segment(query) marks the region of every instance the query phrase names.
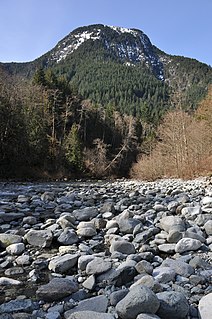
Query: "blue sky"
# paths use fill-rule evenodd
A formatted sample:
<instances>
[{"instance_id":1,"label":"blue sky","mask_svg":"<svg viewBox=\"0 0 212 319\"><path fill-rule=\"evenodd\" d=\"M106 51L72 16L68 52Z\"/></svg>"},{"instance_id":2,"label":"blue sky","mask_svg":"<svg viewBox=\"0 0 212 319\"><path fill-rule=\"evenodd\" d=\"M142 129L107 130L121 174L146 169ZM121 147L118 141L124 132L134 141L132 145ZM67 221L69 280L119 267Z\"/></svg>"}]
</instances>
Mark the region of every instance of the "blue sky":
<instances>
[{"instance_id":1,"label":"blue sky","mask_svg":"<svg viewBox=\"0 0 212 319\"><path fill-rule=\"evenodd\" d=\"M0 0L0 62L13 61L31 61L45 53L56 45L59 40L60 40L77 27L92 24L100 23L109 25L140 29L147 34L153 44L167 53L176 55L180 55L194 58L202 62L212 65L212 0Z\"/></svg>"}]
</instances>

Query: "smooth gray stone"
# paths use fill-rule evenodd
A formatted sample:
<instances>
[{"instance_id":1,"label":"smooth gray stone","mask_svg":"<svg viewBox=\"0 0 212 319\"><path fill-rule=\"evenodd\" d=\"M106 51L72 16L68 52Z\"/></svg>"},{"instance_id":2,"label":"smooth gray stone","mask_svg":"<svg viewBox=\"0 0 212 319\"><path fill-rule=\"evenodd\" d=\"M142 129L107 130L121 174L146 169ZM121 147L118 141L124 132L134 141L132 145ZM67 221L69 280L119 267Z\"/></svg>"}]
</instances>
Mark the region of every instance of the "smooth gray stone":
<instances>
[{"instance_id":1,"label":"smooth gray stone","mask_svg":"<svg viewBox=\"0 0 212 319\"><path fill-rule=\"evenodd\" d=\"M171 291L166 291L157 294L157 297L160 303L159 309L156 313L158 316L164 319L171 319L169 318L176 319L185 319L189 311L189 306L188 302L183 294L179 292Z\"/></svg>"},{"instance_id":2,"label":"smooth gray stone","mask_svg":"<svg viewBox=\"0 0 212 319\"><path fill-rule=\"evenodd\" d=\"M166 217L162 217L160 221L160 225L162 229L169 233L169 231L175 227L176 229L180 230L184 230L185 227L184 222L180 217L176 216L164 216Z\"/></svg>"},{"instance_id":3,"label":"smooth gray stone","mask_svg":"<svg viewBox=\"0 0 212 319\"><path fill-rule=\"evenodd\" d=\"M190 265L184 262L179 260L176 260L168 258L163 261L161 266L173 268L176 273L177 274L186 277L188 277L194 273L194 268Z\"/></svg>"},{"instance_id":4,"label":"smooth gray stone","mask_svg":"<svg viewBox=\"0 0 212 319\"><path fill-rule=\"evenodd\" d=\"M48 266L49 270L51 270L55 272L60 273L62 274L70 271L72 267L74 267L77 263L77 262L79 255L77 254L66 254L64 255L55 257L50 261Z\"/></svg>"},{"instance_id":5,"label":"smooth gray stone","mask_svg":"<svg viewBox=\"0 0 212 319\"><path fill-rule=\"evenodd\" d=\"M130 254L134 254L136 252L135 249L134 245L131 243L125 240L114 240L111 244L110 248L110 252L112 253L114 252L118 252L129 255Z\"/></svg>"},{"instance_id":6,"label":"smooth gray stone","mask_svg":"<svg viewBox=\"0 0 212 319\"><path fill-rule=\"evenodd\" d=\"M111 293L109 297L110 303L112 306L116 306L119 301L121 300L128 294L129 290L130 289L120 289L122 290L115 291Z\"/></svg>"},{"instance_id":7,"label":"smooth gray stone","mask_svg":"<svg viewBox=\"0 0 212 319\"><path fill-rule=\"evenodd\" d=\"M70 295L74 292L78 291L79 288L77 282L74 280L72 280L64 278L54 278L47 284L39 287L36 292L37 298L41 299L42 300L50 302L53 301L57 301L62 299Z\"/></svg>"},{"instance_id":8,"label":"smooth gray stone","mask_svg":"<svg viewBox=\"0 0 212 319\"><path fill-rule=\"evenodd\" d=\"M88 277L82 284L83 287L89 290L93 290L95 286L95 277L96 276L92 275Z\"/></svg>"},{"instance_id":9,"label":"smooth gray stone","mask_svg":"<svg viewBox=\"0 0 212 319\"><path fill-rule=\"evenodd\" d=\"M16 244L12 244L6 247L7 254L8 253L12 255L19 255L24 252L25 248L25 245L22 243L14 243Z\"/></svg>"},{"instance_id":10,"label":"smooth gray stone","mask_svg":"<svg viewBox=\"0 0 212 319\"><path fill-rule=\"evenodd\" d=\"M156 315L152 314L145 313L147 314L140 314L135 318L138 319L159 319L161 318Z\"/></svg>"},{"instance_id":11,"label":"smooth gray stone","mask_svg":"<svg viewBox=\"0 0 212 319\"><path fill-rule=\"evenodd\" d=\"M133 280L137 273L134 267L124 267L126 268L118 269L111 269L107 272L99 275L97 278L97 282L100 283L105 283L105 285L113 285L117 287L120 287L129 283Z\"/></svg>"},{"instance_id":12,"label":"smooth gray stone","mask_svg":"<svg viewBox=\"0 0 212 319\"><path fill-rule=\"evenodd\" d=\"M47 230L30 230L25 236L25 238L30 245L40 247L50 247L52 242L53 236L52 232L51 232Z\"/></svg>"},{"instance_id":13,"label":"smooth gray stone","mask_svg":"<svg viewBox=\"0 0 212 319\"><path fill-rule=\"evenodd\" d=\"M74 313L67 316L65 312L65 319L112 319L116 318L111 314L107 313L101 313L93 311L81 311Z\"/></svg>"},{"instance_id":14,"label":"smooth gray stone","mask_svg":"<svg viewBox=\"0 0 212 319\"><path fill-rule=\"evenodd\" d=\"M16 243L21 243L23 240L21 236L12 234L0 234L0 247L5 248L10 245Z\"/></svg>"},{"instance_id":15,"label":"smooth gray stone","mask_svg":"<svg viewBox=\"0 0 212 319\"><path fill-rule=\"evenodd\" d=\"M160 283L167 283L171 281L174 281L176 274L175 270L169 267L161 266L154 269L152 275L156 281L157 280Z\"/></svg>"},{"instance_id":16,"label":"smooth gray stone","mask_svg":"<svg viewBox=\"0 0 212 319\"><path fill-rule=\"evenodd\" d=\"M12 313L21 312L31 312L34 310L38 309L39 307L37 302L33 302L33 301L29 299L25 299L21 300L15 299L16 300L12 300L1 305L0 306L0 314Z\"/></svg>"},{"instance_id":17,"label":"smooth gray stone","mask_svg":"<svg viewBox=\"0 0 212 319\"><path fill-rule=\"evenodd\" d=\"M72 309L64 313L65 318L69 318L70 315L77 312L84 311L92 311L100 313L105 313L107 310L108 304L108 300L106 296L102 295L94 297L80 301L78 305Z\"/></svg>"},{"instance_id":18,"label":"smooth gray stone","mask_svg":"<svg viewBox=\"0 0 212 319\"><path fill-rule=\"evenodd\" d=\"M58 238L57 239L58 242L64 245L71 245L78 242L78 240L79 240L77 235L73 229L69 228L65 228Z\"/></svg>"},{"instance_id":19,"label":"smooth gray stone","mask_svg":"<svg viewBox=\"0 0 212 319\"><path fill-rule=\"evenodd\" d=\"M129 292L116 306L116 311L120 317L120 318L125 319L135 319L138 314L142 313L146 313L155 314L157 311L159 307L160 303L154 292L153 292L148 288L144 286L134 286Z\"/></svg>"},{"instance_id":20,"label":"smooth gray stone","mask_svg":"<svg viewBox=\"0 0 212 319\"><path fill-rule=\"evenodd\" d=\"M112 265L113 264L109 261L106 261L105 259L98 257L96 257L87 264L86 269L86 273L89 275L96 274L100 274L105 272L111 269Z\"/></svg>"},{"instance_id":21,"label":"smooth gray stone","mask_svg":"<svg viewBox=\"0 0 212 319\"><path fill-rule=\"evenodd\" d=\"M212 293L209 293L209 294L205 296L200 299L198 307L199 317L201 319L211 319L211 317L212 311L211 313L212 307Z\"/></svg>"},{"instance_id":22,"label":"smooth gray stone","mask_svg":"<svg viewBox=\"0 0 212 319\"><path fill-rule=\"evenodd\" d=\"M205 231L208 236L212 235L212 220L208 220L205 224L204 227Z\"/></svg>"},{"instance_id":23,"label":"smooth gray stone","mask_svg":"<svg viewBox=\"0 0 212 319\"><path fill-rule=\"evenodd\" d=\"M10 212L4 213L6 212L0 212L0 219L4 222L8 222L15 221L19 219L22 219L24 216L24 214L19 212L14 213Z\"/></svg>"},{"instance_id":24,"label":"smooth gray stone","mask_svg":"<svg viewBox=\"0 0 212 319\"><path fill-rule=\"evenodd\" d=\"M183 238L176 244L175 248L175 251L179 253L181 253L189 251L193 251L197 250L202 246L202 242L196 239L188 238Z\"/></svg>"},{"instance_id":25,"label":"smooth gray stone","mask_svg":"<svg viewBox=\"0 0 212 319\"><path fill-rule=\"evenodd\" d=\"M98 211L95 207L85 207L87 208L78 209L73 211L72 213L76 220L81 221L88 221L97 216L99 212Z\"/></svg>"},{"instance_id":26,"label":"smooth gray stone","mask_svg":"<svg viewBox=\"0 0 212 319\"><path fill-rule=\"evenodd\" d=\"M146 272L146 273L151 275L153 271L153 266L148 261L144 260L143 260L139 262L138 262L135 267L135 269L136 269L138 273Z\"/></svg>"}]
</instances>

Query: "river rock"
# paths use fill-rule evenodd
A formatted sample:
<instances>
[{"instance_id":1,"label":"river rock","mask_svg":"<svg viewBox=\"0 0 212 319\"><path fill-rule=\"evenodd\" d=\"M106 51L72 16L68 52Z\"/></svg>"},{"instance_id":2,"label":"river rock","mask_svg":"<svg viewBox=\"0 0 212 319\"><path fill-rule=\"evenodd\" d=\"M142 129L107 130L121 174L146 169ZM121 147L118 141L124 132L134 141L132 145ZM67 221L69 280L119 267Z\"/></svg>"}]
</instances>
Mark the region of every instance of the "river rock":
<instances>
[{"instance_id":1,"label":"river rock","mask_svg":"<svg viewBox=\"0 0 212 319\"><path fill-rule=\"evenodd\" d=\"M40 286L37 290L36 292L37 298L40 298L41 300L48 301L48 302L60 300L65 297L70 295L74 292L78 291L79 288L77 283L74 279L58 278L53 278L48 284Z\"/></svg>"},{"instance_id":2,"label":"river rock","mask_svg":"<svg viewBox=\"0 0 212 319\"><path fill-rule=\"evenodd\" d=\"M177 228L182 229L183 231L184 227L184 223L182 219L180 217L176 216L167 216L163 217L160 221L160 224L161 228L167 232L169 232L172 228L172 231L174 227Z\"/></svg>"},{"instance_id":3,"label":"river rock","mask_svg":"<svg viewBox=\"0 0 212 319\"><path fill-rule=\"evenodd\" d=\"M135 252L135 248L133 244L125 240L114 240L111 245L110 247L110 251L111 253L116 252L118 252L129 255L130 254L134 254Z\"/></svg>"},{"instance_id":4,"label":"river rock","mask_svg":"<svg viewBox=\"0 0 212 319\"><path fill-rule=\"evenodd\" d=\"M73 266L74 267L77 263L77 262L79 255L77 254L66 254L62 256L58 256L54 258L50 261L48 266L49 270L51 270L55 272L63 274L64 273L70 272Z\"/></svg>"},{"instance_id":5,"label":"river rock","mask_svg":"<svg viewBox=\"0 0 212 319\"><path fill-rule=\"evenodd\" d=\"M12 244L6 247L6 249L7 253L8 253L12 255L19 255L24 252L25 248L25 245L22 243L15 243L17 244Z\"/></svg>"},{"instance_id":6,"label":"river rock","mask_svg":"<svg viewBox=\"0 0 212 319\"><path fill-rule=\"evenodd\" d=\"M90 308L93 303L97 307L98 300L90 299L101 296L110 301L100 314L96 307L92 313L92 318L122 318L117 312L116 308L123 300L127 300L136 287L147 287L154 293L179 293L187 298L190 305L188 319L198 319L197 305L203 296L211 294L210 279L212 274L210 262L212 245L211 224L212 207L208 198L212 198L212 185L206 184L203 178L191 181L173 180L161 180L150 182L122 180L112 181L85 181L41 183L0 183L0 265L2 285L2 291L0 295L0 305L4 305L14 297L18 300L33 299L36 291L39 308L29 310L22 308L18 312L2 313L0 317L10 316L15 319L32 319L39 318L54 319L65 318L65 315L89 318L90 310L80 311L78 307L85 299ZM147 313L144 306L143 313L134 314L135 319L162 317L157 313ZM182 250L182 244L187 240L194 243L197 239L199 248L188 246ZM59 280L70 280L72 284L65 282L52 282L53 278ZM125 307L121 316L128 316L128 306ZM137 305L129 311L130 315L136 309L142 310ZM31 232L37 233L34 239L29 236ZM17 247L24 247L23 252L18 252ZM17 280L20 284L14 285L12 280ZM42 238L42 234L50 234L46 237ZM179 300L171 295L170 299ZM18 195L23 195L19 202ZM169 319L176 315L169 314ZM138 300L141 296L137 297L132 299ZM76 312L67 314L71 310ZM129 301L130 308L133 302ZM176 307L172 305L172 311Z\"/></svg>"},{"instance_id":7,"label":"river rock","mask_svg":"<svg viewBox=\"0 0 212 319\"><path fill-rule=\"evenodd\" d=\"M78 226L77 227L77 235L83 237L91 237L96 235L97 234L95 226L93 222L80 222Z\"/></svg>"},{"instance_id":8,"label":"river rock","mask_svg":"<svg viewBox=\"0 0 212 319\"><path fill-rule=\"evenodd\" d=\"M148 288L144 286L137 286L132 288L129 292L116 306L116 310L119 316L123 319L134 319L141 313L146 313L155 314L157 311L159 307L160 303L155 294Z\"/></svg>"},{"instance_id":9,"label":"river rock","mask_svg":"<svg viewBox=\"0 0 212 319\"><path fill-rule=\"evenodd\" d=\"M157 298L159 299L160 305L157 314L160 318L165 319L171 319L169 318L176 319L185 319L189 311L189 306L188 302L183 294L179 292L171 291L166 291L157 294Z\"/></svg>"},{"instance_id":10,"label":"river rock","mask_svg":"<svg viewBox=\"0 0 212 319\"><path fill-rule=\"evenodd\" d=\"M3 248L5 248L10 245L13 244L17 243L21 243L23 240L21 236L12 234L0 234L0 246Z\"/></svg>"},{"instance_id":11,"label":"river rock","mask_svg":"<svg viewBox=\"0 0 212 319\"><path fill-rule=\"evenodd\" d=\"M33 301L29 299L25 299L21 300L16 299L0 305L0 313L3 314L9 313L24 312L31 312L34 310L39 308L38 303Z\"/></svg>"},{"instance_id":12,"label":"river rock","mask_svg":"<svg viewBox=\"0 0 212 319\"><path fill-rule=\"evenodd\" d=\"M212 235L212 220L209 220L205 223L204 228L207 235Z\"/></svg>"},{"instance_id":13,"label":"river rock","mask_svg":"<svg viewBox=\"0 0 212 319\"><path fill-rule=\"evenodd\" d=\"M47 230L30 230L25 236L25 238L30 245L40 247L50 247L52 242L53 236L51 232Z\"/></svg>"},{"instance_id":14,"label":"river rock","mask_svg":"<svg viewBox=\"0 0 212 319\"><path fill-rule=\"evenodd\" d=\"M98 214L98 210L94 207L85 207L85 208L74 210L72 214L73 214L74 218L79 221L88 221L97 216Z\"/></svg>"},{"instance_id":15,"label":"river rock","mask_svg":"<svg viewBox=\"0 0 212 319\"><path fill-rule=\"evenodd\" d=\"M187 277L188 277L194 273L194 269L191 265L184 262L180 260L176 260L168 258L162 262L162 266L166 267L170 267L172 269L177 273L175 274L181 275Z\"/></svg>"},{"instance_id":16,"label":"river rock","mask_svg":"<svg viewBox=\"0 0 212 319\"><path fill-rule=\"evenodd\" d=\"M73 229L66 227L57 239L58 242L64 245L71 245L78 242L78 240L79 240L77 235Z\"/></svg>"},{"instance_id":17,"label":"river rock","mask_svg":"<svg viewBox=\"0 0 212 319\"><path fill-rule=\"evenodd\" d=\"M100 313L105 313L107 309L108 303L108 299L105 297L107 296L98 296L94 297L91 297L91 298L80 301L78 305L72 309L64 313L65 317L65 318L69 318L69 316L73 313L79 312L82 311L92 311Z\"/></svg>"},{"instance_id":18,"label":"river rock","mask_svg":"<svg viewBox=\"0 0 212 319\"><path fill-rule=\"evenodd\" d=\"M201 298L201 300L199 302L198 308L199 314L199 318L202 319L211 319L211 317L212 311L211 313L212 307L212 293L209 293L209 294Z\"/></svg>"},{"instance_id":19,"label":"river rock","mask_svg":"<svg viewBox=\"0 0 212 319\"><path fill-rule=\"evenodd\" d=\"M23 284L21 282L21 281L6 277L0 277L0 285L3 286L13 286L13 285L15 286Z\"/></svg>"},{"instance_id":20,"label":"river rock","mask_svg":"<svg viewBox=\"0 0 212 319\"><path fill-rule=\"evenodd\" d=\"M159 267L154 269L152 274L155 280L156 280L161 283L166 283L170 281L174 281L176 274L175 270L169 267L168 267L162 266L164 267Z\"/></svg>"},{"instance_id":21,"label":"river rock","mask_svg":"<svg viewBox=\"0 0 212 319\"><path fill-rule=\"evenodd\" d=\"M114 319L114 316L112 314L106 313L101 313L93 311L80 311L71 314L65 317L65 319Z\"/></svg>"},{"instance_id":22,"label":"river rock","mask_svg":"<svg viewBox=\"0 0 212 319\"><path fill-rule=\"evenodd\" d=\"M197 240L198 239L187 238L183 238L176 244L175 249L175 251L179 253L181 253L189 251L194 251L199 249L202 245L201 241Z\"/></svg>"},{"instance_id":23,"label":"river rock","mask_svg":"<svg viewBox=\"0 0 212 319\"><path fill-rule=\"evenodd\" d=\"M89 275L96 274L100 274L105 272L111 269L112 265L110 261L106 261L106 260L102 258L96 257L87 264L86 269L86 273Z\"/></svg>"}]
</instances>

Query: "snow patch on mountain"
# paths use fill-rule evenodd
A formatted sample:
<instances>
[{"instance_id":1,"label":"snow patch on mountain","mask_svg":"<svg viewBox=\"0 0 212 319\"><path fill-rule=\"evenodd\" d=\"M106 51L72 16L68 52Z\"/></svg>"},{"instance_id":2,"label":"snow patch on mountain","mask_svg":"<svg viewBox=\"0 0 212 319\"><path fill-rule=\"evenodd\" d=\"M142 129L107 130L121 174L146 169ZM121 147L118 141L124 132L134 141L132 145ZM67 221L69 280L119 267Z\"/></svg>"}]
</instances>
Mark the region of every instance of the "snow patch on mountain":
<instances>
[{"instance_id":1,"label":"snow patch on mountain","mask_svg":"<svg viewBox=\"0 0 212 319\"><path fill-rule=\"evenodd\" d=\"M109 26L110 28L114 30L120 34L121 33L129 33L135 36L137 36L137 31L127 28L113 26Z\"/></svg>"},{"instance_id":2,"label":"snow patch on mountain","mask_svg":"<svg viewBox=\"0 0 212 319\"><path fill-rule=\"evenodd\" d=\"M152 69L156 77L160 80L164 80L163 71L163 65L159 58L155 53L152 45L149 39L142 31L138 30L119 27L111 26L96 25L94 26L89 26L88 28L78 29L72 32L62 41L56 46L51 55L50 61L54 61L59 62L63 60L68 56L78 49L82 44L89 40L95 41L97 40L101 41L104 46L106 50L110 51L113 56L115 56L122 61L125 65L136 65L140 63L144 63L148 67ZM115 32L112 36L108 31L108 27ZM129 38L128 35L123 37L122 34L129 34Z\"/></svg>"},{"instance_id":3,"label":"snow patch on mountain","mask_svg":"<svg viewBox=\"0 0 212 319\"><path fill-rule=\"evenodd\" d=\"M57 63L64 59L69 55L79 48L85 41L90 40L94 40L92 41L99 39L100 37L99 35L101 31L100 29L89 32L90 31L87 31L81 32L77 34L71 35L71 36L68 40L63 42L63 43L58 45L58 49L52 57L52 60L56 60Z\"/></svg>"}]
</instances>

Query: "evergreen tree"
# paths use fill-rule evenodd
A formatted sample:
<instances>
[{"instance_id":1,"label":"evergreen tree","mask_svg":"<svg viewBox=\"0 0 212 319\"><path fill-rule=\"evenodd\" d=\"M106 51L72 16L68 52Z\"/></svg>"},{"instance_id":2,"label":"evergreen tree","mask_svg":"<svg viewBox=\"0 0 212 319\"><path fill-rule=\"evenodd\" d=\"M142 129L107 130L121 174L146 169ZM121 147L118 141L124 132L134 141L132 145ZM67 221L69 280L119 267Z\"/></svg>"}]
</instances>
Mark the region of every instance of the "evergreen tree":
<instances>
[{"instance_id":1,"label":"evergreen tree","mask_svg":"<svg viewBox=\"0 0 212 319\"><path fill-rule=\"evenodd\" d=\"M68 163L71 164L72 167L78 170L81 170L82 168L82 152L80 139L78 133L78 127L76 123L75 122L72 126L70 131L66 139L64 144L65 148L65 157Z\"/></svg>"}]
</instances>

